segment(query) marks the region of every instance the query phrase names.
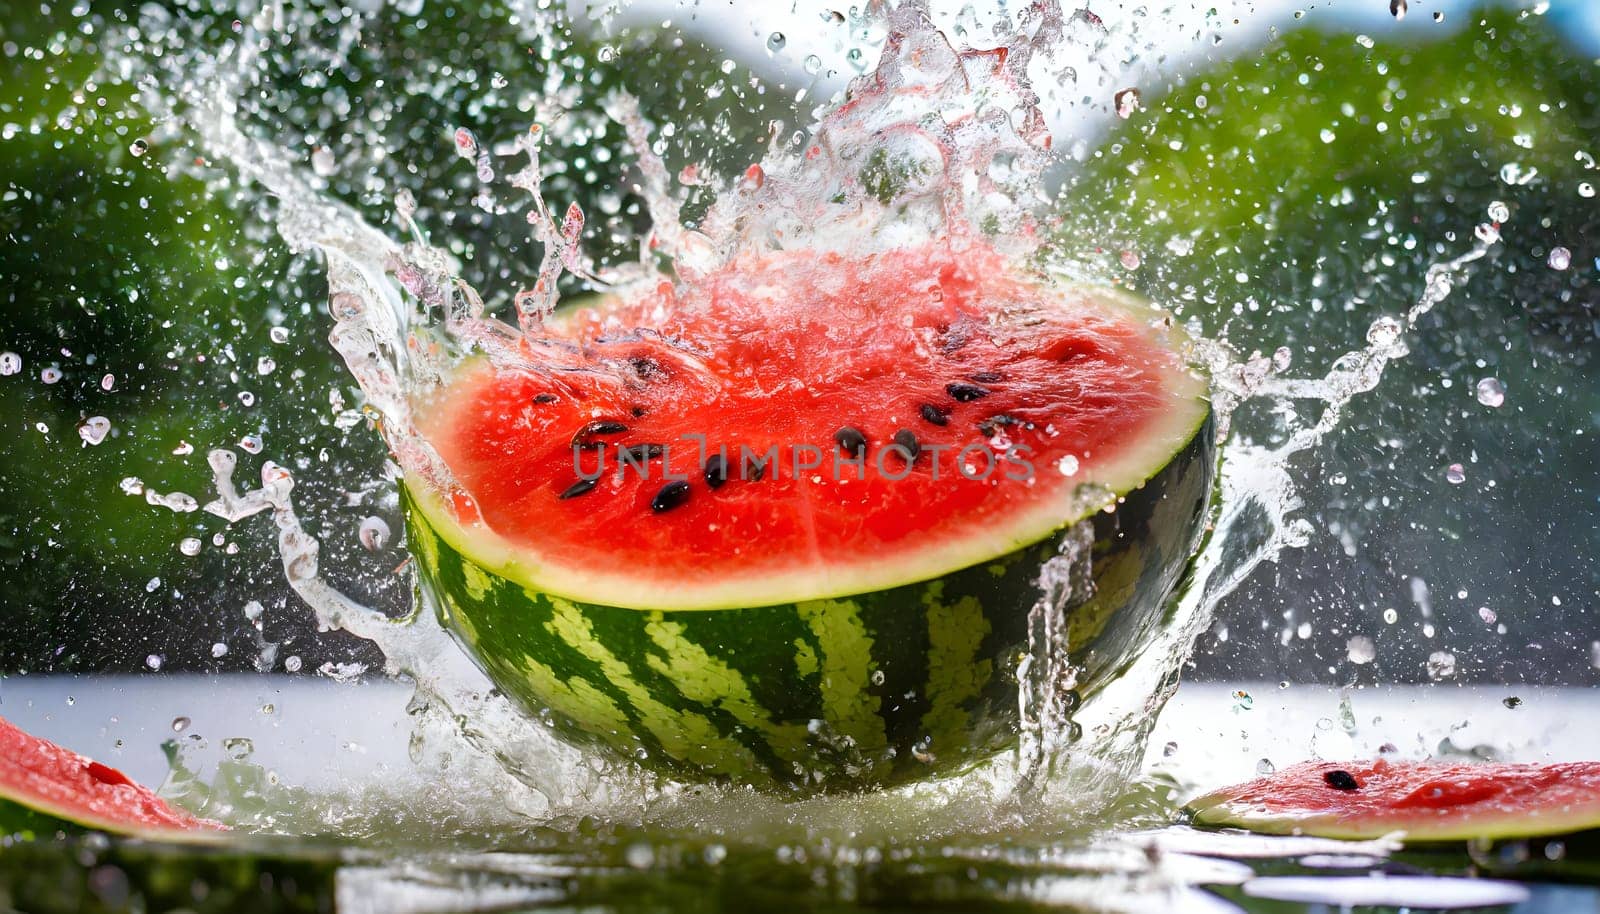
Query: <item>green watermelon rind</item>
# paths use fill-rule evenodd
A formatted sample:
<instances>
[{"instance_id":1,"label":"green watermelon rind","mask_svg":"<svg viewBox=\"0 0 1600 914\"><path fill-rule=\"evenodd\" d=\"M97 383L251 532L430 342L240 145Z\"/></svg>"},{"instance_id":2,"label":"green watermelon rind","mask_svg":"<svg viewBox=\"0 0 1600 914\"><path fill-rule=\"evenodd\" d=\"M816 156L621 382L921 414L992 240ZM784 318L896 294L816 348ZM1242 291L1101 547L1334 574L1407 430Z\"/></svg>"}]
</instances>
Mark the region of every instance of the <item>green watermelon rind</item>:
<instances>
[{"instance_id":1,"label":"green watermelon rind","mask_svg":"<svg viewBox=\"0 0 1600 914\"><path fill-rule=\"evenodd\" d=\"M499 687L570 740L604 747L670 773L769 787L836 790L872 787L960 769L1015 743L1018 731L1016 668L1027 640L1028 612L1038 598L1038 569L1057 549L1073 517L1039 541L931 578L864 593L745 608L695 612L612 606L539 590L476 560L433 526L414 485L402 486L412 552L427 601ZM1215 449L1213 425L1204 418L1159 469L1120 497L1116 512L1095 512L1094 597L1067 612L1069 650L1085 693L1149 638L1182 580L1209 511Z\"/></svg>"},{"instance_id":2,"label":"green watermelon rind","mask_svg":"<svg viewBox=\"0 0 1600 914\"><path fill-rule=\"evenodd\" d=\"M470 528L458 522L435 488L410 478L405 483L413 510L454 550L474 557L474 563L497 577L520 583L525 588L579 602L664 611L739 610L809 600L839 598L932 580L950 571L993 560L1057 535L1062 529L1106 507L1110 500L1145 486L1186 449L1211 419L1206 378L1186 365L1165 372L1172 405L1158 425L1135 442L1124 442L1116 459L1096 459L1078 487L1020 509L1013 523L980 527L965 538L920 551L914 562L863 562L857 576L830 574L808 566L788 573L763 575L759 583L709 574L694 582L649 580L633 569L621 575L616 568L585 570L541 564L485 527ZM1094 286L1056 284L1062 301L1086 302L1137 319L1172 351L1185 351L1189 339L1149 303L1123 290Z\"/></svg>"}]
</instances>

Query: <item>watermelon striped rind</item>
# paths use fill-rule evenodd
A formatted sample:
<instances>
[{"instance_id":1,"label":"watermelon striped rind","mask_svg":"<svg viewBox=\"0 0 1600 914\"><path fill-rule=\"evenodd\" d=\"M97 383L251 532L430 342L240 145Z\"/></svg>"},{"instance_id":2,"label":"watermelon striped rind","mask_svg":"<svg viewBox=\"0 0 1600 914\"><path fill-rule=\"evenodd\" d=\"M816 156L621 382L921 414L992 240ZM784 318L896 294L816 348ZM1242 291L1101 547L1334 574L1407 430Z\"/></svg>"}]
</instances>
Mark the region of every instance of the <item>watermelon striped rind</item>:
<instances>
[{"instance_id":1,"label":"watermelon striped rind","mask_svg":"<svg viewBox=\"0 0 1600 914\"><path fill-rule=\"evenodd\" d=\"M951 770L1013 745L1017 737L1016 663L1026 643L1028 614L1038 597L1039 568L1058 550L1062 530L1006 554L931 578L867 593L704 612L613 606L545 592L499 574L435 529L410 484L404 488L410 544L424 591L443 620L500 687L531 710L545 713L564 735L676 773L775 787L838 789L864 788ZM1095 596L1068 611L1069 650L1086 690L1151 637L1181 580L1207 511L1214 454L1211 425L1205 422L1153 478L1122 496L1116 511L1093 514Z\"/></svg>"}]
</instances>

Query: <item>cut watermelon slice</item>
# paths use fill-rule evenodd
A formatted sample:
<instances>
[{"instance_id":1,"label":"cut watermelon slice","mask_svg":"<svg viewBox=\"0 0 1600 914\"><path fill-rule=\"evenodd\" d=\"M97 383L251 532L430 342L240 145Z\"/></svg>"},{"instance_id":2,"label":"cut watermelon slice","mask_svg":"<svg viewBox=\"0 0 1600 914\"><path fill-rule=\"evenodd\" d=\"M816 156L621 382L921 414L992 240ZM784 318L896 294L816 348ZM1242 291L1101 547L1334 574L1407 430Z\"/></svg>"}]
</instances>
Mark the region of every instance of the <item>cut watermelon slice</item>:
<instances>
[{"instance_id":1,"label":"cut watermelon slice","mask_svg":"<svg viewBox=\"0 0 1600 914\"><path fill-rule=\"evenodd\" d=\"M45 836L61 831L93 830L161 838L222 829L222 824L196 817L161 800L154 792L131 781L124 773L25 732L0 717L0 836Z\"/></svg>"},{"instance_id":2,"label":"cut watermelon slice","mask_svg":"<svg viewBox=\"0 0 1600 914\"><path fill-rule=\"evenodd\" d=\"M1355 840L1372 839L1398 833L1408 842L1443 842L1544 837L1600 828L1600 761L1547 764L1460 764L1380 760L1343 763L1305 762L1261 778L1200 797L1187 807L1197 825L1241 828L1268 834L1297 834Z\"/></svg>"},{"instance_id":3,"label":"cut watermelon slice","mask_svg":"<svg viewBox=\"0 0 1600 914\"><path fill-rule=\"evenodd\" d=\"M1077 661L1101 669L1126 661L1149 634L1194 545L1209 493L1212 447L1206 384L1179 356L1183 340L1150 306L1115 290L1057 286L1019 275L992 249L933 245L858 258L804 251L752 256L703 280L568 315L519 359L473 360L417 409L419 426L460 486L452 499L408 479L411 537L423 580L446 619L502 688L589 737L679 768L755 781L865 784L971 757L1015 737L1015 666L1041 571L1068 526L1094 514L1096 598L1071 616Z\"/></svg>"}]
</instances>

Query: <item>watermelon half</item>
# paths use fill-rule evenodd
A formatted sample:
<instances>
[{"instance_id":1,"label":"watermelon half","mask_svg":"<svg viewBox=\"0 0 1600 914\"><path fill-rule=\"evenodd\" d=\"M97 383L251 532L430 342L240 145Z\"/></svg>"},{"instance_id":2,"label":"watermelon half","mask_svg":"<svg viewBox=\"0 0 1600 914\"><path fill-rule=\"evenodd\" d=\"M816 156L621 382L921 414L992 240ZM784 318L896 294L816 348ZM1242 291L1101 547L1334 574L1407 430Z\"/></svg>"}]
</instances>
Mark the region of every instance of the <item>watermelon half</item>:
<instances>
[{"instance_id":1,"label":"watermelon half","mask_svg":"<svg viewBox=\"0 0 1600 914\"><path fill-rule=\"evenodd\" d=\"M1113 289L1053 285L1019 273L988 247L947 243L858 257L798 250L747 257L709 276L567 314L518 354L471 359L415 409L418 425L455 481L448 497L414 476L405 483L410 535L423 583L445 620L498 685L569 733L682 772L759 784L873 785L971 760L1016 739L1018 662L1042 571L1070 524L1093 516L1095 595L1070 613L1068 635L1083 687L1132 656L1151 633L1185 569L1207 508L1214 454L1206 383L1179 355L1183 340L1149 305Z\"/></svg>"},{"instance_id":2,"label":"watermelon half","mask_svg":"<svg viewBox=\"0 0 1600 914\"><path fill-rule=\"evenodd\" d=\"M1219 790L1195 800L1187 807L1197 825L1241 828L1268 834L1297 834L1364 841L1402 832L1404 840L1418 843L1544 837L1600 828L1600 762L1541 764L1488 763L1483 765L1379 760L1344 763L1305 762L1244 784Z\"/></svg>"},{"instance_id":3,"label":"watermelon half","mask_svg":"<svg viewBox=\"0 0 1600 914\"><path fill-rule=\"evenodd\" d=\"M202 819L167 804L149 789L133 782L120 771L29 734L0 717L0 837L42 837L85 829L158 838L168 838L222 829L221 824Z\"/></svg>"}]
</instances>

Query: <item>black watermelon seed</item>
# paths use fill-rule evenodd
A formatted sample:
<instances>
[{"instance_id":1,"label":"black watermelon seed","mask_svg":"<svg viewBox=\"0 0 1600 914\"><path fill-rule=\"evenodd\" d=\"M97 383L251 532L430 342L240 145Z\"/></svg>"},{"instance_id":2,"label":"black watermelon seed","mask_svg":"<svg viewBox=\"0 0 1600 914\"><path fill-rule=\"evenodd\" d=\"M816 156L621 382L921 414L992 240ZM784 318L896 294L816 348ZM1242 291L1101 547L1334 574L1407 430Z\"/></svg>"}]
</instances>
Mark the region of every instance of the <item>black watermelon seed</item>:
<instances>
[{"instance_id":1,"label":"black watermelon seed","mask_svg":"<svg viewBox=\"0 0 1600 914\"><path fill-rule=\"evenodd\" d=\"M847 454L853 454L858 457L863 456L867 449L867 440L865 436L859 429L846 425L835 432L834 439L838 447Z\"/></svg>"},{"instance_id":2,"label":"black watermelon seed","mask_svg":"<svg viewBox=\"0 0 1600 914\"><path fill-rule=\"evenodd\" d=\"M591 440L592 436L619 434L627 431L627 426L614 420L596 420L586 424L575 433L571 443L574 448L589 448L600 447L604 443Z\"/></svg>"},{"instance_id":3,"label":"black watermelon seed","mask_svg":"<svg viewBox=\"0 0 1600 914\"><path fill-rule=\"evenodd\" d=\"M680 506L687 501L691 491L689 483L683 480L677 480L668 483L660 489L651 502L652 511L658 513L664 512Z\"/></svg>"},{"instance_id":4,"label":"black watermelon seed","mask_svg":"<svg viewBox=\"0 0 1600 914\"><path fill-rule=\"evenodd\" d=\"M565 500L589 493L597 486L598 476L594 479L581 479L572 485L558 495L558 499Z\"/></svg>"},{"instance_id":5,"label":"black watermelon seed","mask_svg":"<svg viewBox=\"0 0 1600 914\"><path fill-rule=\"evenodd\" d=\"M987 437L993 437L1001 426L1018 426L1026 430L1034 430L1034 423L1005 414L998 414L978 423L977 427L981 433Z\"/></svg>"},{"instance_id":6,"label":"black watermelon seed","mask_svg":"<svg viewBox=\"0 0 1600 914\"><path fill-rule=\"evenodd\" d=\"M970 331L962 327L945 327L940 330L945 335L939 347L945 355L952 355L967 345L971 340Z\"/></svg>"},{"instance_id":7,"label":"black watermelon seed","mask_svg":"<svg viewBox=\"0 0 1600 914\"><path fill-rule=\"evenodd\" d=\"M638 418L645 415L646 411L643 407L636 406L631 408L631 413L633 417Z\"/></svg>"},{"instance_id":8,"label":"black watermelon seed","mask_svg":"<svg viewBox=\"0 0 1600 914\"><path fill-rule=\"evenodd\" d=\"M1000 373L991 371L983 371L970 376L970 380L979 384L990 384L1000 382L1003 377Z\"/></svg>"},{"instance_id":9,"label":"black watermelon seed","mask_svg":"<svg viewBox=\"0 0 1600 914\"><path fill-rule=\"evenodd\" d=\"M907 429L900 429L893 436L894 443L905 451L908 461L914 461L920 455L920 444L914 433Z\"/></svg>"},{"instance_id":10,"label":"black watermelon seed","mask_svg":"<svg viewBox=\"0 0 1600 914\"><path fill-rule=\"evenodd\" d=\"M924 420L936 426L947 426L949 419L949 411L930 404L924 404L920 406L920 414Z\"/></svg>"},{"instance_id":11,"label":"black watermelon seed","mask_svg":"<svg viewBox=\"0 0 1600 914\"><path fill-rule=\"evenodd\" d=\"M761 481L764 477L766 466L766 461L757 459L751 461L751 471L749 477L749 481Z\"/></svg>"},{"instance_id":12,"label":"black watermelon seed","mask_svg":"<svg viewBox=\"0 0 1600 914\"><path fill-rule=\"evenodd\" d=\"M661 365L652 358L636 356L628 358L629 364L640 378L648 380L664 374Z\"/></svg>"},{"instance_id":13,"label":"black watermelon seed","mask_svg":"<svg viewBox=\"0 0 1600 914\"><path fill-rule=\"evenodd\" d=\"M1329 787L1342 791L1353 791L1359 789L1360 785L1354 777L1348 771L1337 769L1324 773L1324 780Z\"/></svg>"},{"instance_id":14,"label":"black watermelon seed","mask_svg":"<svg viewBox=\"0 0 1600 914\"><path fill-rule=\"evenodd\" d=\"M721 454L716 454L709 457L704 466L703 476L705 481L710 488L715 489L720 488L728 479L728 471L727 462Z\"/></svg>"},{"instance_id":15,"label":"black watermelon seed","mask_svg":"<svg viewBox=\"0 0 1600 914\"><path fill-rule=\"evenodd\" d=\"M989 395L991 391L980 386L969 384L949 384L946 389L950 396L959 402L970 402Z\"/></svg>"},{"instance_id":16,"label":"black watermelon seed","mask_svg":"<svg viewBox=\"0 0 1600 914\"><path fill-rule=\"evenodd\" d=\"M544 404L555 403L559 399L555 394L547 393L542 393L537 395L533 399L533 403Z\"/></svg>"}]
</instances>

